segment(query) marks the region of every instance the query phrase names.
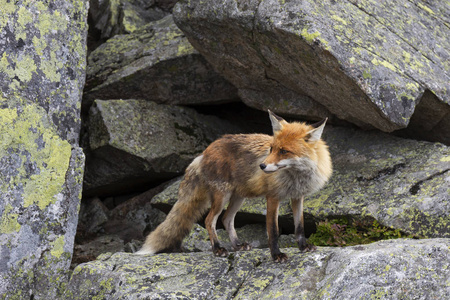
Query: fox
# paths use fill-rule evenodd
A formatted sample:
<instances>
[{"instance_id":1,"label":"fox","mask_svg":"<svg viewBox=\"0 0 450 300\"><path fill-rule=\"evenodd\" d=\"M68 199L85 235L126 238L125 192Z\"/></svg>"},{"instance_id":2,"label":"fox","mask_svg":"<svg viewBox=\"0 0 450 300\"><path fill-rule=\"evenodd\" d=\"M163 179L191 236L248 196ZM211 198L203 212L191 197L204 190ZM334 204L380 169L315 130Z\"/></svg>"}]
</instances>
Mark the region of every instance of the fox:
<instances>
[{"instance_id":1,"label":"fox","mask_svg":"<svg viewBox=\"0 0 450 300\"><path fill-rule=\"evenodd\" d=\"M228 234L234 250L251 250L251 244L239 240L234 225L234 219L245 198L252 198L265 195L267 202L266 226L271 257L276 262L285 262L288 258L286 254L281 252L278 245L279 230L278 223L278 213L279 205L282 200L290 198L295 228L295 239L301 252L315 251L316 247L308 243L304 231L303 207L304 197L316 192L324 186L332 174L332 164L328 146L321 138L327 118L311 126L301 122L289 122L268 110L274 136L263 134L233 134L225 135L212 143L188 166L179 188L177 201L163 222L152 232L147 237L142 247L136 254L155 254L165 252L177 252L181 250L182 242L197 221L210 209L205 220L205 226L208 232L213 252L218 257L228 257L228 250L221 246L216 231L216 226L219 216L227 203L228 206L221 220Z\"/></svg>"}]
</instances>

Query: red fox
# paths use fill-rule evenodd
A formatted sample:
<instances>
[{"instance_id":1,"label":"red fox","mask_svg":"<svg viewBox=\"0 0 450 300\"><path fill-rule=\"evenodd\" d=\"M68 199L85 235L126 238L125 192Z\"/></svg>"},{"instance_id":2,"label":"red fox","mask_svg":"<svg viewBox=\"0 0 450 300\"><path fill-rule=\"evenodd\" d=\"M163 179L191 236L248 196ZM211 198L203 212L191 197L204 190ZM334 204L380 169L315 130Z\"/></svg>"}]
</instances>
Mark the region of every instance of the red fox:
<instances>
[{"instance_id":1,"label":"red fox","mask_svg":"<svg viewBox=\"0 0 450 300\"><path fill-rule=\"evenodd\" d=\"M284 262L288 257L278 249L278 210L280 201L290 197L295 225L295 235L299 249L303 252L315 250L314 246L307 243L304 232L303 207L304 196L314 193L324 186L332 172L332 164L327 145L320 139L327 119L313 125L295 122L289 123L269 110L269 114L273 130L273 136L262 134L248 134L226 135L209 145L188 167L179 189L179 198L167 217L147 238L142 248L137 254L151 254L181 250L182 239L187 236L195 222L210 208L205 223L211 241L213 253L218 256L228 256L227 250L220 245L216 232L216 222L225 205L229 203L222 220L235 250L251 250L251 244L239 242L234 226L234 218L244 199L264 195L267 199L267 207L266 224L271 255L276 262Z\"/></svg>"}]
</instances>

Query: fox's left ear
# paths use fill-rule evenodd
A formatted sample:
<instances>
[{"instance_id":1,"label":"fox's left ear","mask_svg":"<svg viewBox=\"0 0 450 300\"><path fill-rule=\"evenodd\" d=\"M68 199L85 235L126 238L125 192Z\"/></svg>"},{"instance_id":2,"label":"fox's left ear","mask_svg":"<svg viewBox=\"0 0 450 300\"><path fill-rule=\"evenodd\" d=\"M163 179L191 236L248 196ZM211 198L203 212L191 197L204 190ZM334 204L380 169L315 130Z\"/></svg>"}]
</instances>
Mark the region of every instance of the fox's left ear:
<instances>
[{"instance_id":1,"label":"fox's left ear","mask_svg":"<svg viewBox=\"0 0 450 300\"><path fill-rule=\"evenodd\" d=\"M306 137L305 139L309 142L313 142L317 141L321 138L326 122L328 118L325 118L325 119L317 123L310 125L315 128L314 129L308 132Z\"/></svg>"},{"instance_id":2,"label":"fox's left ear","mask_svg":"<svg viewBox=\"0 0 450 300\"><path fill-rule=\"evenodd\" d=\"M268 111L271 122L274 134L282 129L285 124L287 124L287 123L283 118L278 116L271 111L269 109Z\"/></svg>"}]
</instances>

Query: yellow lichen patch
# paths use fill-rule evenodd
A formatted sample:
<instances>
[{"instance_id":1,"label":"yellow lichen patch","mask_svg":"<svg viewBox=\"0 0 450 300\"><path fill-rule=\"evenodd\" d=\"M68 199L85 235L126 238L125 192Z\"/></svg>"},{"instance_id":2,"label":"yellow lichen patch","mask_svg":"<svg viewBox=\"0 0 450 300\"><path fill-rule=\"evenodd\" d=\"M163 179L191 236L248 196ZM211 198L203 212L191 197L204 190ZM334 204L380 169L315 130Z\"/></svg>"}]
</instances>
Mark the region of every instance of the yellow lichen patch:
<instances>
[{"instance_id":1,"label":"yellow lichen patch","mask_svg":"<svg viewBox=\"0 0 450 300\"><path fill-rule=\"evenodd\" d=\"M434 15L435 14L433 10L426 6L420 3L417 3L418 6L423 9L429 13Z\"/></svg>"},{"instance_id":2,"label":"yellow lichen patch","mask_svg":"<svg viewBox=\"0 0 450 300\"><path fill-rule=\"evenodd\" d=\"M347 25L348 24L347 21L336 15L332 15L331 17L332 19L340 22L344 25Z\"/></svg>"},{"instance_id":3,"label":"yellow lichen patch","mask_svg":"<svg viewBox=\"0 0 450 300\"><path fill-rule=\"evenodd\" d=\"M64 236L59 236L55 241L51 243L52 248L53 247L50 252L52 256L54 256L58 258L60 258L64 251L63 247L64 247L65 242L64 241Z\"/></svg>"},{"instance_id":4,"label":"yellow lichen patch","mask_svg":"<svg viewBox=\"0 0 450 300\"><path fill-rule=\"evenodd\" d=\"M371 61L374 65L381 65L393 71L397 71L396 70L395 66L388 62L389 61L383 60L379 60L375 58Z\"/></svg>"},{"instance_id":5,"label":"yellow lichen patch","mask_svg":"<svg viewBox=\"0 0 450 300\"><path fill-rule=\"evenodd\" d=\"M18 217L18 214L13 214L10 212L14 209L13 208L10 204L7 204L2 214L0 221L0 233L4 233L7 234L15 232L17 232L20 230L21 226L17 221Z\"/></svg>"},{"instance_id":6,"label":"yellow lichen patch","mask_svg":"<svg viewBox=\"0 0 450 300\"><path fill-rule=\"evenodd\" d=\"M301 36L310 44L314 41L314 39L320 36L322 34L318 32L317 31L313 33L308 33L308 31L306 27L304 28L303 28L301 32Z\"/></svg>"},{"instance_id":7,"label":"yellow lichen patch","mask_svg":"<svg viewBox=\"0 0 450 300\"><path fill-rule=\"evenodd\" d=\"M55 52L52 51L50 55L50 60L42 60L40 68L44 73L48 79L54 82L58 82L61 80L61 76L59 72L58 72L63 66L62 62L57 59L56 56Z\"/></svg>"},{"instance_id":8,"label":"yellow lichen patch","mask_svg":"<svg viewBox=\"0 0 450 300\"><path fill-rule=\"evenodd\" d=\"M42 210L51 203L55 203L63 188L71 154L71 147L68 142L60 139L49 121L44 109L38 106L27 104L20 113L15 109L0 109L0 132L2 132L2 139L0 142L0 156L3 157L10 155L8 151L12 151L20 157L20 161L17 167L18 173L8 178L3 184L1 189L5 190L20 186L24 189L22 195L25 207L35 204ZM31 171L27 170L26 166L33 166Z\"/></svg>"}]
</instances>

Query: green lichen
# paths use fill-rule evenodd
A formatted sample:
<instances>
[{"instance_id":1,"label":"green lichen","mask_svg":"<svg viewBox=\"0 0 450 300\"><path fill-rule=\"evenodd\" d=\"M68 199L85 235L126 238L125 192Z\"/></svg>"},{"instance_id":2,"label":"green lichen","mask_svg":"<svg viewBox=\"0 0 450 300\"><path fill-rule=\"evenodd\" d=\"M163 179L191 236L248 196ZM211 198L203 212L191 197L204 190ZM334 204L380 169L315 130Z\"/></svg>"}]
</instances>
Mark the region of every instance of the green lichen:
<instances>
[{"instance_id":1,"label":"green lichen","mask_svg":"<svg viewBox=\"0 0 450 300\"><path fill-rule=\"evenodd\" d=\"M18 217L18 214L13 214L10 212L14 209L13 208L10 204L7 204L2 214L0 221L0 233L11 234L9 233L17 232L20 230L21 226L17 221Z\"/></svg>"},{"instance_id":2,"label":"green lichen","mask_svg":"<svg viewBox=\"0 0 450 300\"><path fill-rule=\"evenodd\" d=\"M375 58L371 61L374 65L378 66L380 65L385 67L395 72L396 70L395 66L393 65L389 62L385 60L380 60L376 58Z\"/></svg>"},{"instance_id":3,"label":"green lichen","mask_svg":"<svg viewBox=\"0 0 450 300\"><path fill-rule=\"evenodd\" d=\"M64 250L63 248L65 243L64 238L64 236L59 236L55 241L51 243L52 249L50 252L52 256L58 257L59 259L64 252Z\"/></svg>"},{"instance_id":4,"label":"green lichen","mask_svg":"<svg viewBox=\"0 0 450 300\"><path fill-rule=\"evenodd\" d=\"M66 172L68 168L71 154L71 147L68 142L60 139L52 129L47 116L44 110L36 105L26 105L20 113L15 109L0 109L0 130L5 136L0 143L0 156L7 156L7 149L17 149L18 153L21 153L21 160L22 166L19 170L19 174L10 178L2 188L4 190L17 185L23 186L23 190L24 208L35 204L42 210L51 203L55 203L60 192L62 192ZM27 174L24 165L26 163L35 165L38 170L31 174ZM40 146L36 141L42 139L43 142Z\"/></svg>"},{"instance_id":5,"label":"green lichen","mask_svg":"<svg viewBox=\"0 0 450 300\"><path fill-rule=\"evenodd\" d=\"M348 25L347 21L340 17L336 15L332 15L331 18L334 20L338 21L344 25Z\"/></svg>"},{"instance_id":6,"label":"green lichen","mask_svg":"<svg viewBox=\"0 0 450 300\"><path fill-rule=\"evenodd\" d=\"M177 56L180 56L192 54L195 50L194 49L190 44L191 43L180 43L178 46Z\"/></svg>"},{"instance_id":7,"label":"green lichen","mask_svg":"<svg viewBox=\"0 0 450 300\"><path fill-rule=\"evenodd\" d=\"M363 72L363 78L366 79L371 79L372 77L372 76L369 71L365 70Z\"/></svg>"},{"instance_id":8,"label":"green lichen","mask_svg":"<svg viewBox=\"0 0 450 300\"><path fill-rule=\"evenodd\" d=\"M63 63L59 60L57 59L56 54L53 50L50 54L50 60L45 60L45 59L41 61L40 69L43 71L46 76L46 78L53 82L59 82L61 79L61 75L58 71L63 68Z\"/></svg>"},{"instance_id":9,"label":"green lichen","mask_svg":"<svg viewBox=\"0 0 450 300\"><path fill-rule=\"evenodd\" d=\"M308 33L308 29L306 28L307 27L303 28L301 32L301 36L311 45L314 40L315 39L321 35L321 33L317 32L317 31L313 33Z\"/></svg>"},{"instance_id":10,"label":"green lichen","mask_svg":"<svg viewBox=\"0 0 450 300\"><path fill-rule=\"evenodd\" d=\"M423 9L429 13L434 15L435 14L433 10L428 7L424 5L419 2L420 3L417 3L418 6Z\"/></svg>"},{"instance_id":11,"label":"green lichen","mask_svg":"<svg viewBox=\"0 0 450 300\"><path fill-rule=\"evenodd\" d=\"M2 57L0 60L0 72L6 73L10 78L18 77L21 82L27 82L31 80L33 74L37 68L32 57L21 53L9 55L7 53L3 53ZM10 59L13 63L14 61L15 66L14 67L9 63Z\"/></svg>"}]
</instances>

